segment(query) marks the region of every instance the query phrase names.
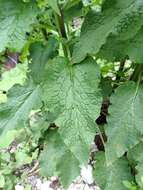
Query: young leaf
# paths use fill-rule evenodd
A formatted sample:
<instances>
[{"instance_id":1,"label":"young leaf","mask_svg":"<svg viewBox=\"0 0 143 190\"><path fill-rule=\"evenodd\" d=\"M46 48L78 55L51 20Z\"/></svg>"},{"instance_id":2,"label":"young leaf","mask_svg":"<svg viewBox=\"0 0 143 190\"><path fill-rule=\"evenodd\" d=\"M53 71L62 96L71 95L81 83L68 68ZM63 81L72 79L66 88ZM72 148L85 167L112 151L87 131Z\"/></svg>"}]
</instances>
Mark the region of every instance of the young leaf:
<instances>
[{"instance_id":1,"label":"young leaf","mask_svg":"<svg viewBox=\"0 0 143 190\"><path fill-rule=\"evenodd\" d=\"M48 60L52 58L54 56L58 46L57 42L54 38L50 38L47 43L48 44L43 45L43 43L39 42L32 44L31 48L30 48L32 63L28 65L31 71L31 75L35 83L40 83L43 79L44 81L45 65L47 64Z\"/></svg>"},{"instance_id":2,"label":"young leaf","mask_svg":"<svg viewBox=\"0 0 143 190\"><path fill-rule=\"evenodd\" d=\"M64 10L64 14L65 22L73 21L72 20L73 18L82 16L83 14L83 9L82 11L83 5L81 1L75 1L77 2L73 3L73 5L65 9Z\"/></svg>"},{"instance_id":3,"label":"young leaf","mask_svg":"<svg viewBox=\"0 0 143 190\"><path fill-rule=\"evenodd\" d=\"M58 5L58 4L57 0L49 0L47 1L49 5L50 6L51 6L54 11L59 15L61 15Z\"/></svg>"},{"instance_id":4,"label":"young leaf","mask_svg":"<svg viewBox=\"0 0 143 190\"><path fill-rule=\"evenodd\" d=\"M96 182L102 190L126 190L126 188L123 183L123 181L131 181L132 179L130 168L129 168L127 160L125 158L121 158L119 159L114 163L108 167L107 167L105 158L105 154L102 152L100 152L96 154L96 160L94 172L95 180Z\"/></svg>"},{"instance_id":5,"label":"young leaf","mask_svg":"<svg viewBox=\"0 0 143 190\"><path fill-rule=\"evenodd\" d=\"M0 51L3 51L6 47L11 48L17 51L20 51L22 47L23 47L26 40L26 32L29 32L31 29L31 24L33 24L35 22L37 14L38 14L38 10L35 3L31 2L32 3L23 3L22 1L18 0L8 1L10 0L1 0L0 3L0 47Z\"/></svg>"},{"instance_id":6,"label":"young leaf","mask_svg":"<svg viewBox=\"0 0 143 190\"><path fill-rule=\"evenodd\" d=\"M80 40L75 46L73 54L73 62L79 62L83 60L88 54L94 54L98 53L101 48L106 42L107 36L108 38L111 34L119 37L120 39L125 40L129 39L134 36L141 27L143 23L143 1L139 0L129 0L125 1L121 0L106 0L103 6L103 10L101 13L91 12L89 13L85 19L85 21L82 28ZM131 29L134 27L134 30Z\"/></svg>"},{"instance_id":7,"label":"young leaf","mask_svg":"<svg viewBox=\"0 0 143 190\"><path fill-rule=\"evenodd\" d=\"M57 175L59 176L62 184L66 189L70 184L80 173L80 169L79 164L80 166L80 161L76 157L66 145L63 140L63 139L58 132L59 131L51 131L48 133L47 140L47 144L40 156L40 158L41 174L44 176L48 176L46 177ZM68 175L67 173L68 170Z\"/></svg>"},{"instance_id":8,"label":"young leaf","mask_svg":"<svg viewBox=\"0 0 143 190\"><path fill-rule=\"evenodd\" d=\"M116 92L111 98L111 104L109 111L108 126L107 124L106 132L108 139L106 147L106 153L107 163L110 164L118 158L122 156L125 152L132 148L139 142L142 137L143 133L142 125L143 121L142 113L143 107L143 88L142 86L138 86L133 82L128 82L118 88Z\"/></svg>"},{"instance_id":9,"label":"young leaf","mask_svg":"<svg viewBox=\"0 0 143 190\"><path fill-rule=\"evenodd\" d=\"M64 58L57 58L47 65L47 79L45 79L45 83L43 86L43 99L49 109L53 112L60 109L59 115L55 121L56 125L60 127L59 132L64 142L70 149L73 153L75 157L79 159L81 163L87 162L89 154L89 144L93 141L96 129L95 120L99 115L100 111L101 103L101 96L98 87L99 82L100 78L100 74L99 69L96 63L93 59L87 59L79 65L71 65L67 63Z\"/></svg>"}]
</instances>

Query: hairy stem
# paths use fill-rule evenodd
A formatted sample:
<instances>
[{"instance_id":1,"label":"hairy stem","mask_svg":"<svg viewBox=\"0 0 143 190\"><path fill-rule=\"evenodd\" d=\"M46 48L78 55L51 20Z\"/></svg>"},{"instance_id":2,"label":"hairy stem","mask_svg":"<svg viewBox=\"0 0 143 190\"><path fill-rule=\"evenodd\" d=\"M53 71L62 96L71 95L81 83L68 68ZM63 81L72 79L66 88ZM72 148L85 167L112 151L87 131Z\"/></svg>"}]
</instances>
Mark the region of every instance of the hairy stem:
<instances>
[{"instance_id":1,"label":"hairy stem","mask_svg":"<svg viewBox=\"0 0 143 190\"><path fill-rule=\"evenodd\" d=\"M125 58L121 60L120 64L119 69L116 75L116 84L114 84L113 89L117 88L118 86L118 84L117 84L121 79L121 72L125 71L124 70L125 62L126 62L126 58Z\"/></svg>"},{"instance_id":2,"label":"hairy stem","mask_svg":"<svg viewBox=\"0 0 143 190\"><path fill-rule=\"evenodd\" d=\"M132 75L131 74L130 80L137 82L140 75L141 73L142 75L143 69L143 65L141 64L137 64Z\"/></svg>"},{"instance_id":3,"label":"hairy stem","mask_svg":"<svg viewBox=\"0 0 143 190\"><path fill-rule=\"evenodd\" d=\"M120 63L119 69L116 76L116 79L118 82L121 78L121 73L124 69L125 64L126 60L127 59L123 59Z\"/></svg>"},{"instance_id":4,"label":"hairy stem","mask_svg":"<svg viewBox=\"0 0 143 190\"><path fill-rule=\"evenodd\" d=\"M62 15L59 15L55 13L55 17L58 30L60 36L65 39L67 40L68 39L65 27L64 18L63 12L61 8L60 7L59 5L60 14ZM68 57L66 58L70 57L70 52L68 46L64 43L62 43L63 50L65 57Z\"/></svg>"}]
</instances>

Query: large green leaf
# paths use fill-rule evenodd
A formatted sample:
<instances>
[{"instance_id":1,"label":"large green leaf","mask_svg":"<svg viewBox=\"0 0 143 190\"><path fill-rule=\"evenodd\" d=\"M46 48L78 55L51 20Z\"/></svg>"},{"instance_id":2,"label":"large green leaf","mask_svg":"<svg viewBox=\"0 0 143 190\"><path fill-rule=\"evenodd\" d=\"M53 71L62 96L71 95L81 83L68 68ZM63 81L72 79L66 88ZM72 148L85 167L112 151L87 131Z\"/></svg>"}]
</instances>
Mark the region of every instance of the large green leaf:
<instances>
[{"instance_id":1,"label":"large green leaf","mask_svg":"<svg viewBox=\"0 0 143 190\"><path fill-rule=\"evenodd\" d=\"M39 86L36 86L32 84L29 82L29 84L24 86L23 87L18 85L13 87L9 92L8 97L8 102L0 105L0 134L4 133L2 132L6 132L10 129L21 127L24 127L28 118L30 111L34 108L39 105L40 101L40 96L39 98L40 90Z\"/></svg>"},{"instance_id":2,"label":"large green leaf","mask_svg":"<svg viewBox=\"0 0 143 190\"><path fill-rule=\"evenodd\" d=\"M22 47L23 47L26 40L26 32L29 32L31 29L31 24L33 24L35 22L38 11L36 7L35 3L23 3L22 1L16 0L1 0L0 3L0 51L3 51L6 47L11 48L15 50L20 51Z\"/></svg>"},{"instance_id":3,"label":"large green leaf","mask_svg":"<svg viewBox=\"0 0 143 190\"><path fill-rule=\"evenodd\" d=\"M67 188L71 183L80 173L80 169L79 165L80 165L79 161L71 151L66 145L63 140L63 139L58 132L54 130L49 132L47 138L47 144L40 156L40 162L41 170L41 174L48 177L51 176L59 176L63 186Z\"/></svg>"},{"instance_id":4,"label":"large green leaf","mask_svg":"<svg viewBox=\"0 0 143 190\"><path fill-rule=\"evenodd\" d=\"M128 82L118 88L116 92L112 95L111 99L111 103L112 105L110 106L109 113L108 124L106 128L106 132L108 137L108 139L106 147L106 156L108 164L110 164L114 161L119 157L120 157L127 151L136 145L140 140L142 138L143 132L142 123L143 125L142 109L143 111L143 86L138 86L133 82Z\"/></svg>"},{"instance_id":5,"label":"large green leaf","mask_svg":"<svg viewBox=\"0 0 143 190\"><path fill-rule=\"evenodd\" d=\"M143 24L143 1L141 0L106 0L103 6L103 9L101 13L91 12L88 14L83 25L79 42L76 45L74 49L73 56L73 62L79 62L85 58L88 54L94 54L94 55L99 52L100 48L106 43L106 39L111 35L118 36L119 39L126 40L132 38L137 32L141 27Z\"/></svg>"},{"instance_id":6,"label":"large green leaf","mask_svg":"<svg viewBox=\"0 0 143 190\"><path fill-rule=\"evenodd\" d=\"M131 173L127 160L125 158L121 158L119 159L113 164L107 167L104 153L102 152L100 152L96 154L96 160L94 172L95 180L96 182L102 190L126 190L126 188L123 184L123 181L130 181L132 180Z\"/></svg>"},{"instance_id":7,"label":"large green leaf","mask_svg":"<svg viewBox=\"0 0 143 190\"><path fill-rule=\"evenodd\" d=\"M10 129L22 127L26 126L26 123L28 119L29 114L32 109L36 109L40 107L41 105L41 90L42 82L44 78L44 73L45 69L44 68L44 64L48 62L48 61L52 56L56 49L55 46L56 40L55 43L51 43L51 41L50 41L44 46L42 46L41 43L36 43L34 47L31 51L31 56L33 59L33 61L30 65L30 69L32 69L32 71L28 73L27 78L27 80L23 86L17 85L12 88L8 93L8 100L6 103L0 104L0 134ZM36 75L35 68L41 73L37 75L37 81L36 79ZM34 58L35 57L35 53L37 53L37 58Z\"/></svg>"},{"instance_id":8,"label":"large green leaf","mask_svg":"<svg viewBox=\"0 0 143 190\"><path fill-rule=\"evenodd\" d=\"M92 142L95 134L96 129L95 120L99 115L101 103L101 96L98 87L100 76L99 69L95 61L91 59L87 59L79 65L71 65L66 62L63 58L57 58L49 63L47 69L47 80L45 80L45 84L43 87L43 100L47 105L50 111L54 112L59 109L59 115L55 121L57 126L59 126L59 132L65 143L79 160L81 162L87 162L88 158L89 148L90 143Z\"/></svg>"},{"instance_id":9,"label":"large green leaf","mask_svg":"<svg viewBox=\"0 0 143 190\"><path fill-rule=\"evenodd\" d=\"M136 63L143 63L143 28L141 28L137 34L132 38L128 40L121 40L117 38L119 37L110 36L107 40L106 44L102 47L98 55L101 58L107 59L109 61L119 61L128 56L130 60Z\"/></svg>"}]
</instances>

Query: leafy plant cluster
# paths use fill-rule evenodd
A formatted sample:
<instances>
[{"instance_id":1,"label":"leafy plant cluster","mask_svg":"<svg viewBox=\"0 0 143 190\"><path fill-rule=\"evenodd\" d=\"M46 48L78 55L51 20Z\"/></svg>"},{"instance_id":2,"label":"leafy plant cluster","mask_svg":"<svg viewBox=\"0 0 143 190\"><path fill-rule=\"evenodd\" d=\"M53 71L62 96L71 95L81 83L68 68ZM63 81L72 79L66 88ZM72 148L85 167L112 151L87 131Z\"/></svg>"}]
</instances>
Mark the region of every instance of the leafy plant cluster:
<instances>
[{"instance_id":1,"label":"leafy plant cluster","mask_svg":"<svg viewBox=\"0 0 143 190\"><path fill-rule=\"evenodd\" d=\"M93 1L84 0L0 0L0 52L1 70L0 93L0 135L3 140L2 149L10 146L13 140L21 144L24 149L18 149L13 153L6 149L0 153L0 188L9 189L13 189L12 184L17 183L18 177L22 177L21 173L15 178L17 169L25 164L32 164L33 160L39 159L41 175L47 177L55 175L59 177L61 183L66 190L71 183L80 173L81 166L87 164L89 160L91 142L95 141L99 150L94 156L96 161L94 168L94 174L96 182L102 190L141 190L143 186L143 90L142 82L143 60L143 0L91 0ZM5 72L4 66L7 60L7 51L20 54L14 69ZM9 55L8 59L13 60Z\"/></svg>"}]
</instances>

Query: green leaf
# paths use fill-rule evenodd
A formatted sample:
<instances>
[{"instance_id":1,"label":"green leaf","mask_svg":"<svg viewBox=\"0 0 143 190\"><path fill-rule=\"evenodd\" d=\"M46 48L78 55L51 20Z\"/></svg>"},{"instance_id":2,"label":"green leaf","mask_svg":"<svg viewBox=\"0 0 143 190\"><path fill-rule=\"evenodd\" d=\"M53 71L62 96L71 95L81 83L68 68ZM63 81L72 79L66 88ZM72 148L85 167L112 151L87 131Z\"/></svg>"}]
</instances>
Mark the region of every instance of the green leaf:
<instances>
[{"instance_id":1,"label":"green leaf","mask_svg":"<svg viewBox=\"0 0 143 190\"><path fill-rule=\"evenodd\" d=\"M17 131L16 130L12 130L10 131L9 131L5 134L2 136L1 134L0 143L0 148L7 148L12 142L16 137L17 133Z\"/></svg>"},{"instance_id":2,"label":"green leaf","mask_svg":"<svg viewBox=\"0 0 143 190\"><path fill-rule=\"evenodd\" d=\"M96 160L94 172L95 180L96 182L102 190L126 190L126 188L123 184L123 181L130 181L132 180L131 173L127 160L125 158L121 158L119 159L111 165L107 167L105 158L105 154L102 152L100 152L96 154Z\"/></svg>"},{"instance_id":3,"label":"green leaf","mask_svg":"<svg viewBox=\"0 0 143 190\"><path fill-rule=\"evenodd\" d=\"M64 9L64 16L65 22L73 21L72 20L73 18L82 16L83 14L83 10L82 12L83 5L81 1L75 1L77 2L73 3L74 4L66 9Z\"/></svg>"},{"instance_id":4,"label":"green leaf","mask_svg":"<svg viewBox=\"0 0 143 190\"><path fill-rule=\"evenodd\" d=\"M89 144L93 141L96 129L95 119L99 116L101 104L101 95L99 91L98 87L100 76L99 68L96 63L93 59L87 59L79 65L71 65L67 63L64 58L57 58L50 62L47 66L47 78L45 83L43 86L43 99L46 104L51 112L56 112L54 111L59 110L59 114L55 122L58 127L59 125L59 132L64 142L70 149L77 158L83 163L87 162L89 154Z\"/></svg>"},{"instance_id":5,"label":"green leaf","mask_svg":"<svg viewBox=\"0 0 143 190\"><path fill-rule=\"evenodd\" d=\"M54 38L50 38L46 44L44 46L43 43L39 42L32 44L31 48L30 49L31 54L30 56L32 60L32 63L28 65L31 71L31 73L30 73L35 83L39 83L43 80L44 80L45 66L47 64L48 60L52 58L55 54L56 50L58 46L57 42Z\"/></svg>"},{"instance_id":6,"label":"green leaf","mask_svg":"<svg viewBox=\"0 0 143 190\"><path fill-rule=\"evenodd\" d=\"M29 32L31 29L31 24L33 24L35 22L38 11L36 7L36 4L32 2L30 3L23 3L22 1L16 0L11 1L7 0L1 0L0 3L0 47L0 51L2 51L6 48L10 48L16 50L16 51L20 51L22 47L23 47L26 40L26 32Z\"/></svg>"},{"instance_id":7,"label":"green leaf","mask_svg":"<svg viewBox=\"0 0 143 190\"><path fill-rule=\"evenodd\" d=\"M99 152L97 153L95 159L96 157L96 162L94 166L93 176L95 177L95 182L99 185L102 190L105 189L107 177L108 172L107 174L107 168L106 163L105 156L103 152Z\"/></svg>"},{"instance_id":8,"label":"green leaf","mask_svg":"<svg viewBox=\"0 0 143 190\"><path fill-rule=\"evenodd\" d=\"M137 166L136 167L136 171L138 172L136 176L134 177L136 177L136 181L139 186L143 188L143 165L142 164L143 162L139 162ZM143 160L142 159L142 161L143 161Z\"/></svg>"},{"instance_id":9,"label":"green leaf","mask_svg":"<svg viewBox=\"0 0 143 190\"><path fill-rule=\"evenodd\" d=\"M4 94L1 90L0 92L0 103L5 103L7 101L7 97L6 94Z\"/></svg>"},{"instance_id":10,"label":"green leaf","mask_svg":"<svg viewBox=\"0 0 143 190\"><path fill-rule=\"evenodd\" d=\"M133 82L128 82L118 88L116 92L112 95L111 100L111 105L109 109L109 113L108 124L106 129L106 133L108 137L108 140L106 146L106 153L107 163L110 164L120 157L127 151L132 148L139 142L142 137L143 133L142 125L143 121L142 113L143 107L143 89L142 85L138 86Z\"/></svg>"},{"instance_id":11,"label":"green leaf","mask_svg":"<svg viewBox=\"0 0 143 190\"><path fill-rule=\"evenodd\" d=\"M118 39L126 40L131 38L136 34L143 24L143 1L141 0L106 0L104 4L103 5L103 9L101 13L91 12L86 17L82 28L80 40L79 41L75 46L73 54L73 62L79 62L83 60L88 54L90 54L94 55L98 53L102 46L106 43L106 39L111 35L116 36L118 36Z\"/></svg>"},{"instance_id":12,"label":"green leaf","mask_svg":"<svg viewBox=\"0 0 143 190\"><path fill-rule=\"evenodd\" d=\"M49 5L50 6L51 6L54 11L59 15L61 15L58 5L58 4L57 0L47 0L47 1Z\"/></svg>"},{"instance_id":13,"label":"green leaf","mask_svg":"<svg viewBox=\"0 0 143 190\"><path fill-rule=\"evenodd\" d=\"M131 189L132 188L132 184L130 182L126 181L123 182L123 183L126 188L127 186L127 189Z\"/></svg>"},{"instance_id":14,"label":"green leaf","mask_svg":"<svg viewBox=\"0 0 143 190\"><path fill-rule=\"evenodd\" d=\"M129 160L132 164L132 166L134 162L135 166L138 162L142 162L143 160L143 155L142 151L143 147L143 142L139 142L138 144L128 151L128 152L127 156Z\"/></svg>"},{"instance_id":15,"label":"green leaf","mask_svg":"<svg viewBox=\"0 0 143 190\"><path fill-rule=\"evenodd\" d=\"M5 180L4 176L0 173L0 188L3 188L5 184Z\"/></svg>"},{"instance_id":16,"label":"green leaf","mask_svg":"<svg viewBox=\"0 0 143 190\"><path fill-rule=\"evenodd\" d=\"M28 68L27 64L17 64L17 66L9 71L4 72L2 75L2 80L0 82L0 91L6 91L10 89L14 84L18 84L23 85L26 80L27 76L27 72Z\"/></svg>"},{"instance_id":17,"label":"green leaf","mask_svg":"<svg viewBox=\"0 0 143 190\"><path fill-rule=\"evenodd\" d=\"M110 36L107 40L106 44L103 46L98 55L98 57L106 59L109 61L119 61L128 56L130 60L136 63L143 63L143 28L141 28L137 34L132 38L127 40L121 40L117 38L119 37Z\"/></svg>"},{"instance_id":18,"label":"green leaf","mask_svg":"<svg viewBox=\"0 0 143 190\"><path fill-rule=\"evenodd\" d=\"M16 164L17 168L22 166L23 165L30 164L32 161L33 160L32 156L27 154L25 150L19 150L15 152L15 154Z\"/></svg>"},{"instance_id":19,"label":"green leaf","mask_svg":"<svg viewBox=\"0 0 143 190\"><path fill-rule=\"evenodd\" d=\"M132 165L133 167L134 165L136 172L136 176L135 174L136 181L140 187L143 187L143 164L142 166L143 160L143 151L142 153L143 147L143 142L140 142L128 152L128 156L127 154L129 160Z\"/></svg>"},{"instance_id":20,"label":"green leaf","mask_svg":"<svg viewBox=\"0 0 143 190\"><path fill-rule=\"evenodd\" d=\"M36 109L40 107L41 105L41 87L44 75L44 65L51 57L55 51L55 46L52 42L50 46L50 40L48 46L42 46L38 44L36 49L36 46L31 53L31 57L34 57L35 53L37 53L37 58L33 58L33 61L30 67L32 71L28 73L27 80L23 86L17 85L12 88L8 93L8 102L4 103L0 105L0 136L4 131L4 133L8 131L10 129L22 127L25 127L28 119L29 113L30 113L32 109ZM36 73L38 69L41 74L37 75L37 80L36 77ZM47 51L47 56L46 54Z\"/></svg>"},{"instance_id":21,"label":"green leaf","mask_svg":"<svg viewBox=\"0 0 143 190\"><path fill-rule=\"evenodd\" d=\"M5 103L1 104L0 109L0 135L3 133L5 133L10 129L22 127L24 127L26 126L26 122L28 119L29 114L32 109L37 107L40 103L40 87L38 86L36 86L28 81L29 84L22 86L17 85L15 86L9 91L8 96L8 102L4 104Z\"/></svg>"},{"instance_id":22,"label":"green leaf","mask_svg":"<svg viewBox=\"0 0 143 190\"><path fill-rule=\"evenodd\" d=\"M102 78L101 81L100 85L102 90L102 94L103 98L105 98L110 97L110 96L112 93L113 89L112 88L111 79L110 79L106 77L107 78Z\"/></svg>"},{"instance_id":23,"label":"green leaf","mask_svg":"<svg viewBox=\"0 0 143 190\"><path fill-rule=\"evenodd\" d=\"M41 170L41 174L48 177L50 176L57 175L59 176L63 186L66 188L69 186L73 179L74 180L80 173L80 169L79 165L80 165L79 161L71 151L66 145L63 140L63 139L58 132L54 130L49 132L47 138L47 144L40 156L40 162ZM67 172L68 170L68 174Z\"/></svg>"}]
</instances>

